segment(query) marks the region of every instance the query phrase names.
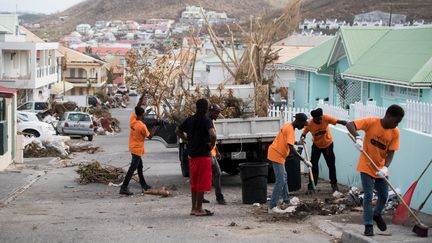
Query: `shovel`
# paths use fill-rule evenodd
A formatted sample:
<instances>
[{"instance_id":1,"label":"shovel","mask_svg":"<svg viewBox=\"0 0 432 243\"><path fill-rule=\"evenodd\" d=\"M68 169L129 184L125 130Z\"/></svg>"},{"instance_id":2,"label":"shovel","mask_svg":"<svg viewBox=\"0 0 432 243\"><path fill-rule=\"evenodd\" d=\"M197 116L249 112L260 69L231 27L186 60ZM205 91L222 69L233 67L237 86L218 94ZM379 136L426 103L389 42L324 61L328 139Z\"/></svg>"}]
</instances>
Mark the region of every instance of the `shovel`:
<instances>
[{"instance_id":1,"label":"shovel","mask_svg":"<svg viewBox=\"0 0 432 243\"><path fill-rule=\"evenodd\" d=\"M308 167L309 171L309 175L311 180L313 191L314 193L316 189L316 188L313 175L312 168L310 167ZM309 157L307 149L306 143L303 143L303 146L305 154L305 159L309 161Z\"/></svg>"},{"instance_id":2,"label":"shovel","mask_svg":"<svg viewBox=\"0 0 432 243\"><path fill-rule=\"evenodd\" d=\"M416 223L412 231L418 235L420 237L428 237L428 226L422 223L418 217L413 212L402 197L393 186L389 180L385 177L382 178L394 192L395 194L398 198L401 203L405 206L408 211L413 217L415 219ZM374 170L378 172L380 170L379 169L375 163L369 155L363 150L361 150L361 153L368 159L370 164L374 169ZM352 134L348 132L348 135L355 144L356 141Z\"/></svg>"}]
</instances>

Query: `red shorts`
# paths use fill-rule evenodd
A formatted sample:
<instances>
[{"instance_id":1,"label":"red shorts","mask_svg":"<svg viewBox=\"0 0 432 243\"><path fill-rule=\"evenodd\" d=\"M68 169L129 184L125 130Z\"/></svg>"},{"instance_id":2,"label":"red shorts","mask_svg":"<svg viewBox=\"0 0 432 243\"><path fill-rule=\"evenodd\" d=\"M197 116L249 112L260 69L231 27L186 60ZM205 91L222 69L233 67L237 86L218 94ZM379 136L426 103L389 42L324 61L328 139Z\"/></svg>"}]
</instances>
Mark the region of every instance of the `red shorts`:
<instances>
[{"instance_id":1,"label":"red shorts","mask_svg":"<svg viewBox=\"0 0 432 243\"><path fill-rule=\"evenodd\" d=\"M190 177L191 191L194 192L204 192L211 191L212 183L212 163L210 155L209 157L199 157L189 158L190 173Z\"/></svg>"}]
</instances>

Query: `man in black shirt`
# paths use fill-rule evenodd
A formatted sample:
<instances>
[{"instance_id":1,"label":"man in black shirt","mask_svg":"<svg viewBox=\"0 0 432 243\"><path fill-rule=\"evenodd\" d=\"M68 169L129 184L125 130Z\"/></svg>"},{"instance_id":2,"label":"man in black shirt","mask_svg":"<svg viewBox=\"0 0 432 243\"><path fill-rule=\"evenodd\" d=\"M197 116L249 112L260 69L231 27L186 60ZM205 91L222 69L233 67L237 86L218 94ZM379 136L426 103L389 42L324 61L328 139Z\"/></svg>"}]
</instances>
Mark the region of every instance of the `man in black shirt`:
<instances>
[{"instance_id":1,"label":"man in black shirt","mask_svg":"<svg viewBox=\"0 0 432 243\"><path fill-rule=\"evenodd\" d=\"M202 203L205 191L211 191L212 181L212 163L210 153L211 149L215 146L216 140L216 134L213 123L210 118L205 114L208 112L209 102L205 99L199 99L196 103L196 111L195 115L189 117L177 128L176 132L177 136L188 142L188 152L190 172L190 179L192 198L192 206L191 215L200 216L210 216L214 213L202 208Z\"/></svg>"}]
</instances>

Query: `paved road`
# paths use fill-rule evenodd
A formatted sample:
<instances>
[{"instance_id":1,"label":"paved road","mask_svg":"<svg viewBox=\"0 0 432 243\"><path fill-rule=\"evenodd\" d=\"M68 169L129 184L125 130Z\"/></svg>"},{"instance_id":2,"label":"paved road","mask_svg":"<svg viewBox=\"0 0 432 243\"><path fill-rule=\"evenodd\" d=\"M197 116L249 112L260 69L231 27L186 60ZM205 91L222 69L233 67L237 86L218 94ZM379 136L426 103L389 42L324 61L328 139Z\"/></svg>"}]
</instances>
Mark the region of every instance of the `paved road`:
<instances>
[{"instance_id":1,"label":"paved road","mask_svg":"<svg viewBox=\"0 0 432 243\"><path fill-rule=\"evenodd\" d=\"M147 180L153 187L166 186L174 188L172 197L162 198L155 196L138 194L132 197L123 197L118 194L118 188L100 184L79 185L75 182L76 176L75 167L62 168L60 160L45 166L49 168L46 174L12 202L0 210L0 242L158 242L199 242L210 241L233 242L328 242L333 238L309 223L272 222L268 218L256 215L256 210L253 206L241 204L241 184L238 176L223 175L223 189L229 205L223 206L214 203L214 193L205 196L213 202L204 206L216 213L211 217L202 217L190 216L190 200L188 179L181 176L176 149L168 149L156 141L146 141L146 154L143 159L145 168L151 167L145 174ZM103 163L118 166L128 165L131 155L127 152L128 132L127 123L133 109L113 110L113 115L121 121L122 132L114 136L96 136L94 143L102 147L105 151L90 155L83 153L74 155L73 162L77 162L95 159ZM131 181L131 190L138 193L140 188L138 183ZM234 221L236 226L229 226Z\"/></svg>"}]
</instances>

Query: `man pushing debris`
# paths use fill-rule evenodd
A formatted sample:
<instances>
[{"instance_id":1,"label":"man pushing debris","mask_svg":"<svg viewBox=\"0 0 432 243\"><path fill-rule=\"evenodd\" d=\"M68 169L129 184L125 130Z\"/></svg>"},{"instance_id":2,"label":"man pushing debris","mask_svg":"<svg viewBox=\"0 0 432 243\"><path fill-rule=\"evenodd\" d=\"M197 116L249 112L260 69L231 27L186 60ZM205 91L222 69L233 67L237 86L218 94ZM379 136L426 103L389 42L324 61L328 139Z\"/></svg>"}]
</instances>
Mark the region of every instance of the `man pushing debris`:
<instances>
[{"instance_id":1,"label":"man pushing debris","mask_svg":"<svg viewBox=\"0 0 432 243\"><path fill-rule=\"evenodd\" d=\"M135 109L135 113L131 116L130 121L129 149L132 155L132 161L124 180L119 193L125 195L129 196L134 194L129 190L128 185L132 177L135 170L137 170L140 184L143 192L151 188L146 182L143 173L143 165L141 157L144 155L144 139L150 136L150 132L148 130L146 126L142 121L144 114L144 108L137 106Z\"/></svg>"},{"instance_id":2,"label":"man pushing debris","mask_svg":"<svg viewBox=\"0 0 432 243\"><path fill-rule=\"evenodd\" d=\"M188 117L177 129L176 132L177 136L186 141L187 141L190 172L190 179L192 199L192 207L190 215L201 216L209 216L213 215L213 212L202 208L202 204L204 196L204 192L211 191L212 183L212 163L210 153L211 149L215 146L216 140L216 134L213 123L207 114L210 105L206 99L199 99L196 103L196 113L192 116Z\"/></svg>"},{"instance_id":3,"label":"man pushing debris","mask_svg":"<svg viewBox=\"0 0 432 243\"><path fill-rule=\"evenodd\" d=\"M399 149L399 130L397 127L404 116L404 111L399 105L391 105L386 111L384 118L367 118L349 122L346 126L349 132L355 137L356 143L355 145L358 150L366 152L371 158L379 170L378 171L370 165L370 162L364 153L360 153L357 169L360 173L360 176L364 192L363 207L363 220L365 227L364 235L369 236L374 236L373 225L374 220L381 231L385 231L387 227L381 215L388 197L388 186L384 178L388 177L388 168L393 160L394 152ZM372 199L374 188L378 197L377 203L375 209L372 208ZM364 141L356 130L363 130L365 133Z\"/></svg>"},{"instance_id":4,"label":"man pushing debris","mask_svg":"<svg viewBox=\"0 0 432 243\"><path fill-rule=\"evenodd\" d=\"M307 126L307 116L303 113L297 113L295 116L295 120L291 123L286 123L281 129L272 143L268 149L268 160L270 160L273 167L274 172L276 180L274 186L272 195L268 210L269 213L287 213L288 211L280 209L277 205L281 195L285 204L291 204L288 191L287 178L287 173L284 165L285 161L291 150L293 150L295 155L299 157L307 166L311 167L313 165L301 157L297 152L294 147L295 141L295 134L294 129L303 129L306 124Z\"/></svg>"},{"instance_id":5,"label":"man pushing debris","mask_svg":"<svg viewBox=\"0 0 432 243\"><path fill-rule=\"evenodd\" d=\"M308 120L308 125L305 127L301 136L301 143L303 143L306 136L309 131L312 135L312 140L313 140L311 157L313 180L316 186L318 182L319 170L318 164L321 154L323 154L329 171L330 182L333 192L338 191L337 180L336 176L335 155L333 149L333 144L332 135L330 131L329 124L335 125L338 124L346 125L348 123L346 121L337 119L328 115L323 114L323 110L320 108L313 110L311 112L312 119ZM309 180L308 190L311 191L314 189L311 178Z\"/></svg>"}]
</instances>

